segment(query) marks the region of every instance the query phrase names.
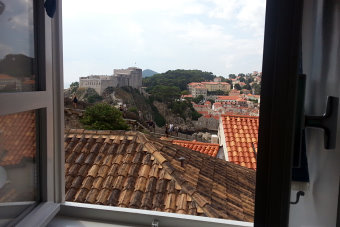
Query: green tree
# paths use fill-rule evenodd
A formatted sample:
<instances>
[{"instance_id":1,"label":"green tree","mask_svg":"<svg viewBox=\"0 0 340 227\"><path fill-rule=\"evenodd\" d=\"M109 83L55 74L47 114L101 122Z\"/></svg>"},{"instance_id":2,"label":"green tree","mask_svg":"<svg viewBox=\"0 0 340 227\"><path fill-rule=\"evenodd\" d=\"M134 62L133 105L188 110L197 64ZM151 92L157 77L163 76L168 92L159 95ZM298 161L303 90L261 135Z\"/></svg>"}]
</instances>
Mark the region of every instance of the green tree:
<instances>
[{"instance_id":1,"label":"green tree","mask_svg":"<svg viewBox=\"0 0 340 227\"><path fill-rule=\"evenodd\" d=\"M152 95L154 98L155 99L159 101L166 102L171 101L180 97L180 90L179 88L175 86L170 86L158 85L154 87L151 90Z\"/></svg>"},{"instance_id":2,"label":"green tree","mask_svg":"<svg viewBox=\"0 0 340 227\"><path fill-rule=\"evenodd\" d=\"M236 75L234 74L230 74L228 75L229 79L235 79L236 77Z\"/></svg>"},{"instance_id":3,"label":"green tree","mask_svg":"<svg viewBox=\"0 0 340 227\"><path fill-rule=\"evenodd\" d=\"M130 112L133 112L137 114L138 114L138 110L137 107L131 106L133 107L128 108L129 113Z\"/></svg>"},{"instance_id":4,"label":"green tree","mask_svg":"<svg viewBox=\"0 0 340 227\"><path fill-rule=\"evenodd\" d=\"M244 77L242 77L238 80L241 82L244 82L245 84L246 81Z\"/></svg>"},{"instance_id":5,"label":"green tree","mask_svg":"<svg viewBox=\"0 0 340 227\"><path fill-rule=\"evenodd\" d=\"M79 87L79 82L72 82L70 85L71 93L75 93Z\"/></svg>"},{"instance_id":6,"label":"green tree","mask_svg":"<svg viewBox=\"0 0 340 227\"><path fill-rule=\"evenodd\" d=\"M254 86L252 87L254 90L254 94L256 95L260 95L261 91L261 85L256 83L252 85Z\"/></svg>"},{"instance_id":7,"label":"green tree","mask_svg":"<svg viewBox=\"0 0 340 227\"><path fill-rule=\"evenodd\" d=\"M217 90L215 91L209 91L208 90L207 95L228 95L229 93L227 90L226 92L221 90Z\"/></svg>"},{"instance_id":8,"label":"green tree","mask_svg":"<svg viewBox=\"0 0 340 227\"><path fill-rule=\"evenodd\" d=\"M248 84L252 83L254 80L255 79L251 77L247 79L246 82Z\"/></svg>"},{"instance_id":9,"label":"green tree","mask_svg":"<svg viewBox=\"0 0 340 227\"><path fill-rule=\"evenodd\" d=\"M98 103L93 106L86 108L83 118L81 119L81 123L85 125L85 129L96 130L124 130L128 129L128 126L124 120L120 111L114 107L110 106L109 104L103 103Z\"/></svg>"},{"instance_id":10,"label":"green tree","mask_svg":"<svg viewBox=\"0 0 340 227\"><path fill-rule=\"evenodd\" d=\"M149 93L151 90L151 95L152 93L152 88L159 85L164 86L173 86L179 88L180 92L187 89L187 85L191 82L195 82L210 81L214 79L215 75L210 72L206 72L199 70L182 70L178 69L176 70L170 70L164 73L158 74L156 74L150 77L144 78L143 79L143 85L149 88Z\"/></svg>"},{"instance_id":11,"label":"green tree","mask_svg":"<svg viewBox=\"0 0 340 227\"><path fill-rule=\"evenodd\" d=\"M181 95L189 95L189 91L187 90L183 90L182 92L181 90Z\"/></svg>"},{"instance_id":12,"label":"green tree","mask_svg":"<svg viewBox=\"0 0 340 227\"><path fill-rule=\"evenodd\" d=\"M195 102L197 104L204 100L204 96L202 95L197 96L199 97L193 98L193 102Z\"/></svg>"},{"instance_id":13,"label":"green tree","mask_svg":"<svg viewBox=\"0 0 340 227\"><path fill-rule=\"evenodd\" d=\"M242 89L240 85L241 84L235 84L234 87L234 89L241 90Z\"/></svg>"},{"instance_id":14,"label":"green tree","mask_svg":"<svg viewBox=\"0 0 340 227\"><path fill-rule=\"evenodd\" d=\"M101 96L92 88L87 88L85 93L84 98L88 103L94 103L98 101L101 101L103 99L102 96Z\"/></svg>"},{"instance_id":15,"label":"green tree","mask_svg":"<svg viewBox=\"0 0 340 227\"><path fill-rule=\"evenodd\" d=\"M247 84L242 88L249 90L251 90L251 86L248 84Z\"/></svg>"}]
</instances>

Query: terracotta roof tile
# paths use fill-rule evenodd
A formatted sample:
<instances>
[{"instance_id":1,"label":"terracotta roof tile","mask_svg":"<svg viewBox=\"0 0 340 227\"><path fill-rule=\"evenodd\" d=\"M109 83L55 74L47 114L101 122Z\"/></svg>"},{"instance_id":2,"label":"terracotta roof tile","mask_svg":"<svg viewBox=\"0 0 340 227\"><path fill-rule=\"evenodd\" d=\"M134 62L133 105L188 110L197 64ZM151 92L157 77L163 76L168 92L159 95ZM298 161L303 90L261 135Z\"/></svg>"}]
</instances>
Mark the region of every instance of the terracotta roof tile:
<instances>
[{"instance_id":1,"label":"terracotta roof tile","mask_svg":"<svg viewBox=\"0 0 340 227\"><path fill-rule=\"evenodd\" d=\"M65 200L70 201L126 207L204 216L219 218L224 218L245 221L253 221L254 210L255 180L255 172L249 169L187 149L140 133L113 131L108 134L101 134L101 131L86 131L79 133L74 130L66 131L65 142L65 187L66 191ZM189 145L202 150L207 153L211 147L195 142ZM94 135L99 136L101 140L94 139ZM183 165L178 159L184 157Z\"/></svg>"},{"instance_id":2,"label":"terracotta roof tile","mask_svg":"<svg viewBox=\"0 0 340 227\"><path fill-rule=\"evenodd\" d=\"M219 149L219 144L206 143L194 141L175 140L172 141L173 144L188 148L195 151L199 151L201 153L207 154L213 157L216 157Z\"/></svg>"},{"instance_id":3,"label":"terracotta roof tile","mask_svg":"<svg viewBox=\"0 0 340 227\"><path fill-rule=\"evenodd\" d=\"M0 145L1 143L0 152L0 166L19 165L23 159L28 158L32 159L35 157L36 149L36 132L35 111L28 111L19 113L2 116L0 116Z\"/></svg>"},{"instance_id":4,"label":"terracotta roof tile","mask_svg":"<svg viewBox=\"0 0 340 227\"><path fill-rule=\"evenodd\" d=\"M227 149L228 153L228 157L229 161L233 162L242 166L253 169L256 169L256 165L255 152L257 153L258 134L258 129L259 121L258 117L251 116L235 115L222 115L221 118L223 126Z\"/></svg>"}]
</instances>

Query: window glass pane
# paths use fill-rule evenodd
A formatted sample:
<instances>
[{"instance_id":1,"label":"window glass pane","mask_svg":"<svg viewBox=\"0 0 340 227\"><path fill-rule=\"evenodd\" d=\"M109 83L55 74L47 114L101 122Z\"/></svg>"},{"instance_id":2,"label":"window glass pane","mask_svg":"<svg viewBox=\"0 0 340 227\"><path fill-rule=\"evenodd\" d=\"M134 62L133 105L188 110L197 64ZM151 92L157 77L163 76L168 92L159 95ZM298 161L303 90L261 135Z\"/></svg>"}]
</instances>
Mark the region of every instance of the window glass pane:
<instances>
[{"instance_id":1,"label":"window glass pane","mask_svg":"<svg viewBox=\"0 0 340 227\"><path fill-rule=\"evenodd\" d=\"M36 89L36 78L34 70L34 60L35 56L34 49L34 32L33 9L33 1L11 0L0 0L0 29L1 33L0 40L0 92L32 91Z\"/></svg>"},{"instance_id":2,"label":"window glass pane","mask_svg":"<svg viewBox=\"0 0 340 227\"><path fill-rule=\"evenodd\" d=\"M36 158L36 115L35 111L28 111L19 113L1 116L0 117L0 209L5 206L12 207L20 202L36 201L38 198L37 165ZM9 218L13 218L21 212L21 208L15 215L11 214ZM4 212L1 214L0 219L3 219ZM23 203L27 205L32 203Z\"/></svg>"}]
</instances>

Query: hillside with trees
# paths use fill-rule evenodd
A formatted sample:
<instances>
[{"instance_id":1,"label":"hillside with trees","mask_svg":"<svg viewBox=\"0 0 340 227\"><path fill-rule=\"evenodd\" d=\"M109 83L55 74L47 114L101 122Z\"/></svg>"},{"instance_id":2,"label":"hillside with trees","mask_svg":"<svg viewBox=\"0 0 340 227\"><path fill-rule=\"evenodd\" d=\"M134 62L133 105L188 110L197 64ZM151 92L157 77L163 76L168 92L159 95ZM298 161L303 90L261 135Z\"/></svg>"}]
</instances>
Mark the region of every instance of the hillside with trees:
<instances>
[{"instance_id":1,"label":"hillside with trees","mask_svg":"<svg viewBox=\"0 0 340 227\"><path fill-rule=\"evenodd\" d=\"M150 77L143 79L143 86L147 87L147 92L152 95L154 99L165 102L181 97L181 92L187 90L187 84L193 82L212 81L216 77L213 73L209 72L205 72L200 70L186 70L178 69L176 70L170 70L164 73L154 75Z\"/></svg>"}]
</instances>

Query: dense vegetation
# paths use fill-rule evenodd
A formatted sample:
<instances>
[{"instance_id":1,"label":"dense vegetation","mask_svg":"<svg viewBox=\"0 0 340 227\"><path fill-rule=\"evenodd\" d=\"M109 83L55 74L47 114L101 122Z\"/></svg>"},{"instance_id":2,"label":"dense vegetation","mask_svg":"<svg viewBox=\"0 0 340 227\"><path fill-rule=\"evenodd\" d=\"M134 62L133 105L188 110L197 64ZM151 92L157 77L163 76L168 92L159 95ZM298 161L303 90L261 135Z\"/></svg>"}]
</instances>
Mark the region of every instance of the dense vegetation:
<instances>
[{"instance_id":1,"label":"dense vegetation","mask_svg":"<svg viewBox=\"0 0 340 227\"><path fill-rule=\"evenodd\" d=\"M208 96L213 95L228 95L229 93L230 92L226 92L221 90L216 90L218 91L208 91L207 94Z\"/></svg>"},{"instance_id":2,"label":"dense vegetation","mask_svg":"<svg viewBox=\"0 0 340 227\"><path fill-rule=\"evenodd\" d=\"M70 85L71 94L75 93L78 89L79 87L79 82L72 82Z\"/></svg>"},{"instance_id":3,"label":"dense vegetation","mask_svg":"<svg viewBox=\"0 0 340 227\"><path fill-rule=\"evenodd\" d=\"M182 91L187 89L187 84L193 82L212 81L215 77L215 75L210 72L204 72L200 70L183 70L177 69L179 70L170 70L164 73L158 74L156 74L150 77L146 78L143 79L143 85L151 89L158 85L169 86L173 86L179 88L181 92Z\"/></svg>"},{"instance_id":4,"label":"dense vegetation","mask_svg":"<svg viewBox=\"0 0 340 227\"><path fill-rule=\"evenodd\" d=\"M153 87L148 89L148 92L151 93L153 98L158 101L163 102L170 102L176 99L180 98L181 92L179 88L175 86L156 85L156 86Z\"/></svg>"},{"instance_id":5,"label":"dense vegetation","mask_svg":"<svg viewBox=\"0 0 340 227\"><path fill-rule=\"evenodd\" d=\"M95 130L124 130L128 129L128 126L122 117L122 113L117 109L108 104L104 103L98 103L90 107L86 108L83 118L80 120L82 124L84 124L86 129Z\"/></svg>"},{"instance_id":6,"label":"dense vegetation","mask_svg":"<svg viewBox=\"0 0 340 227\"><path fill-rule=\"evenodd\" d=\"M92 88L88 88L84 96L84 99L87 100L88 103L94 103L102 100L103 99L102 96L101 96Z\"/></svg>"},{"instance_id":7,"label":"dense vegetation","mask_svg":"<svg viewBox=\"0 0 340 227\"><path fill-rule=\"evenodd\" d=\"M136 113L136 111L134 111L134 106L137 110L141 110L144 114L149 113L151 114L153 119L157 125L157 126L161 127L165 125L166 122L164 117L160 114L158 110L153 104L153 98L149 99L140 94L138 90L130 87L123 87L121 88L114 88L115 94L115 95L123 100L123 102L129 106L129 110L132 112ZM132 109L130 109L131 106Z\"/></svg>"},{"instance_id":8,"label":"dense vegetation","mask_svg":"<svg viewBox=\"0 0 340 227\"><path fill-rule=\"evenodd\" d=\"M197 112L193 107L192 103L189 101L182 101L184 102L179 101L175 101L168 105L168 106L174 114L178 115L185 120L188 117L192 119L193 120L198 120L198 118L202 116L202 115Z\"/></svg>"}]
</instances>

